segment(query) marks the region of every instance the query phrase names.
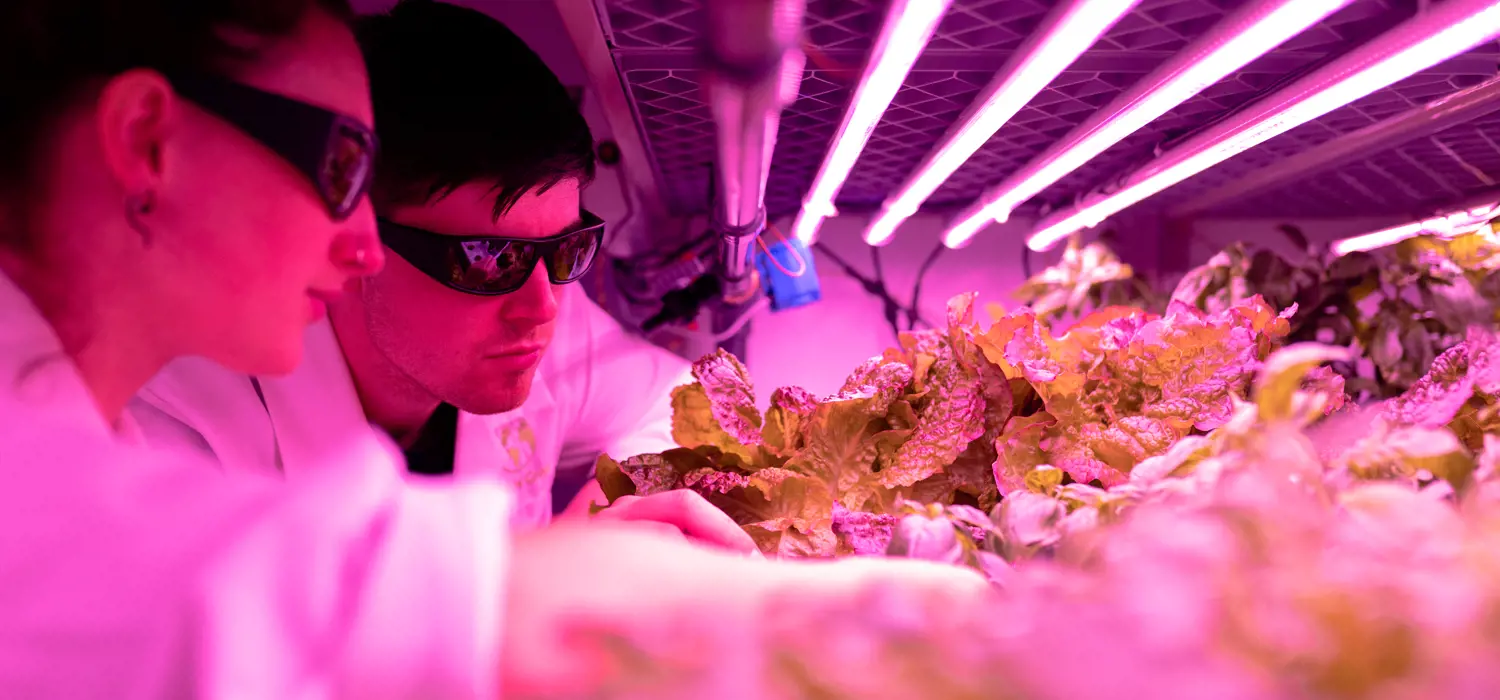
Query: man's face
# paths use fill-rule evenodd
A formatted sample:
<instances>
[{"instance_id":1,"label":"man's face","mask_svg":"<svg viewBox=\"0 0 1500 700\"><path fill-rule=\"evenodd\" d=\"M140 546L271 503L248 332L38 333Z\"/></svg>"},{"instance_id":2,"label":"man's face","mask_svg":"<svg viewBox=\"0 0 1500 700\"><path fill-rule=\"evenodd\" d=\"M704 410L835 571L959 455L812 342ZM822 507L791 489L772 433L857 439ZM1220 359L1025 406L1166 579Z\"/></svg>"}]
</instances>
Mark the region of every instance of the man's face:
<instances>
[{"instance_id":1,"label":"man's face","mask_svg":"<svg viewBox=\"0 0 1500 700\"><path fill-rule=\"evenodd\" d=\"M463 293L440 284L389 250L385 269L376 277L365 279L351 302L356 313L334 315L334 325L361 322L373 348L394 368L432 396L469 413L487 415L519 408L529 393L535 370L552 337L562 286L552 286L544 270L535 268L522 289L502 296L480 296ZM546 238L576 227L580 210L579 186L576 180L566 180L541 192L529 191L498 220L493 217L495 191L487 184L464 185L440 200L420 206L395 207L381 213L391 221L444 235Z\"/></svg>"}]
</instances>

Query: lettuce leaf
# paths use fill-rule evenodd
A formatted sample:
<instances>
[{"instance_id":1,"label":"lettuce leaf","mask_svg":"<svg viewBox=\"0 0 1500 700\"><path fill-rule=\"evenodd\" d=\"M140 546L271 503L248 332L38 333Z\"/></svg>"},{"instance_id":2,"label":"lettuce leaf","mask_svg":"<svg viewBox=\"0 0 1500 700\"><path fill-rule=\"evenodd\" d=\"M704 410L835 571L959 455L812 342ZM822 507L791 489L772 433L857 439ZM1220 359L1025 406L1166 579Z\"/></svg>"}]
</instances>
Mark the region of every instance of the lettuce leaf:
<instances>
[{"instance_id":1,"label":"lettuce leaf","mask_svg":"<svg viewBox=\"0 0 1500 700\"><path fill-rule=\"evenodd\" d=\"M1007 495L1047 487L1060 494L1092 484L1105 489L1126 484L1135 466L1167 453L1177 441L1229 422L1248 393L1252 376L1286 333L1288 310L1279 314L1254 295L1211 314L1180 303L1159 316L1124 307L1104 307L1089 314L1059 337L1031 309L1021 308L983 329L974 319L975 297L969 293L950 300L945 328L901 334L900 345L856 367L835 395L821 398L793 386L774 391L764 416L758 410L748 371L732 356L720 350L694 364L696 383L674 391L674 437L683 449L599 463L598 477L610 499L629 493L644 495L690 487L733 516L767 553L789 556L827 556L878 551L903 503L989 511Z\"/></svg>"},{"instance_id":2,"label":"lettuce leaf","mask_svg":"<svg viewBox=\"0 0 1500 700\"><path fill-rule=\"evenodd\" d=\"M693 365L693 375L710 403L711 414L720 427L741 444L752 445L760 441L761 416L756 406L756 397L747 370L739 360L726 351L720 349Z\"/></svg>"}]
</instances>

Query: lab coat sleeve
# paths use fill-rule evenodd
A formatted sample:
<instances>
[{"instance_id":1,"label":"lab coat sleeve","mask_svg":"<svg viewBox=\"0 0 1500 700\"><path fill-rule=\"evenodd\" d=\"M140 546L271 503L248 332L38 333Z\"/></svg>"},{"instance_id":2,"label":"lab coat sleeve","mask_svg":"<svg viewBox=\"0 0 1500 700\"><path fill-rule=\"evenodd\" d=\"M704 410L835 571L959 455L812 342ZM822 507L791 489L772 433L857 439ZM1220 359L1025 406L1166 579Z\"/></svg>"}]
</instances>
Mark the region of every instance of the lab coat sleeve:
<instances>
[{"instance_id":1,"label":"lab coat sleeve","mask_svg":"<svg viewBox=\"0 0 1500 700\"><path fill-rule=\"evenodd\" d=\"M391 470L350 463L289 484L204 468L194 456L132 448L75 431L41 429L33 419L24 435L7 436L7 487L0 490L0 570L8 572L0 588L0 696L22 698L454 698L497 698L508 493L497 484L406 487ZM390 459L388 446L368 447L367 454L349 454L351 459Z\"/></svg>"},{"instance_id":2,"label":"lab coat sleeve","mask_svg":"<svg viewBox=\"0 0 1500 700\"><path fill-rule=\"evenodd\" d=\"M675 448L671 430L671 393L675 387L693 382L690 363L630 332L576 288L564 305L564 317L558 326L561 343L554 343L554 349L560 351L555 374L548 377L549 384L571 418L565 435L560 466L590 469L600 453L622 458Z\"/></svg>"}]
</instances>

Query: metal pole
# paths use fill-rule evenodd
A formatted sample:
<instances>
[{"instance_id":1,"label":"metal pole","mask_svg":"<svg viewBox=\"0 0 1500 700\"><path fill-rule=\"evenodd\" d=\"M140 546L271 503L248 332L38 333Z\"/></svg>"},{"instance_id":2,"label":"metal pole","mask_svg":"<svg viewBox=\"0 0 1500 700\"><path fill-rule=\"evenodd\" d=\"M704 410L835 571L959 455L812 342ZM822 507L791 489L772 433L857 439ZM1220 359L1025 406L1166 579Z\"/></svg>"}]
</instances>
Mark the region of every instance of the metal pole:
<instances>
[{"instance_id":1,"label":"metal pole","mask_svg":"<svg viewBox=\"0 0 1500 700\"><path fill-rule=\"evenodd\" d=\"M735 304L750 299L758 288L750 258L756 239L765 228L764 197L782 109L796 98L805 59L799 47L805 0L715 0L706 4L707 40L703 55L709 74L705 84L717 131L716 198L712 223L720 236L719 253L725 300Z\"/></svg>"}]
</instances>

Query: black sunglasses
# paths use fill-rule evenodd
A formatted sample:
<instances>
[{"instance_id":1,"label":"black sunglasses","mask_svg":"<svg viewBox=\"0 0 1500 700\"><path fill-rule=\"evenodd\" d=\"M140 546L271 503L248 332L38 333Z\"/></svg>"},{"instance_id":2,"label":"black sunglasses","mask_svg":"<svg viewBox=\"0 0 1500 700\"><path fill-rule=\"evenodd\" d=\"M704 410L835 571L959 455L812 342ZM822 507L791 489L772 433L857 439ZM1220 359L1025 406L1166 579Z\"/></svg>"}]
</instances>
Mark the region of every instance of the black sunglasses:
<instances>
[{"instance_id":1,"label":"black sunglasses","mask_svg":"<svg viewBox=\"0 0 1500 700\"><path fill-rule=\"evenodd\" d=\"M474 295L495 296L512 293L522 288L542 259L551 284L564 284L576 281L589 271L601 247L606 222L584 210L581 224L572 230L546 238L532 239L485 236L449 236L395 223L382 218L378 222L381 239L393 251L432 279L452 289Z\"/></svg>"},{"instance_id":2,"label":"black sunglasses","mask_svg":"<svg viewBox=\"0 0 1500 700\"><path fill-rule=\"evenodd\" d=\"M228 122L276 153L311 179L335 221L343 221L352 214L368 191L373 180L379 141L370 127L353 118L303 102L214 76L199 74L175 74L167 77L178 94Z\"/></svg>"}]
</instances>

